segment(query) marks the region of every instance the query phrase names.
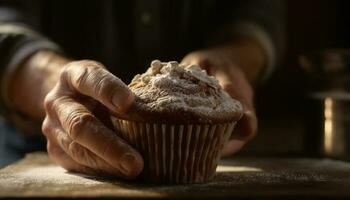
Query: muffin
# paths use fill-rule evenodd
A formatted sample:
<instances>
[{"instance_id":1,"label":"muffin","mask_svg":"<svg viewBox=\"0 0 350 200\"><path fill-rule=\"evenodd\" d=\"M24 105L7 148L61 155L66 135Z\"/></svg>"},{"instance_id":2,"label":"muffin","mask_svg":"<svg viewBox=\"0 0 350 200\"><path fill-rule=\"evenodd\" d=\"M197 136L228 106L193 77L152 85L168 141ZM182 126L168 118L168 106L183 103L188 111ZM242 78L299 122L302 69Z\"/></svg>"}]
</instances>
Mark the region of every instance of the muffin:
<instances>
[{"instance_id":1,"label":"muffin","mask_svg":"<svg viewBox=\"0 0 350 200\"><path fill-rule=\"evenodd\" d=\"M112 116L111 118L117 134L138 150L143 156L145 163L145 167L142 175L146 181L157 183L174 183L179 184L204 182L210 180L214 175L222 149L227 142L237 122L242 116L243 110L240 102L230 97L220 86L218 82L214 77L209 75L197 65L184 66L174 61L170 62L161 62L157 59L151 63L151 67L143 74L137 74L128 86L137 98L125 116Z\"/></svg>"}]
</instances>

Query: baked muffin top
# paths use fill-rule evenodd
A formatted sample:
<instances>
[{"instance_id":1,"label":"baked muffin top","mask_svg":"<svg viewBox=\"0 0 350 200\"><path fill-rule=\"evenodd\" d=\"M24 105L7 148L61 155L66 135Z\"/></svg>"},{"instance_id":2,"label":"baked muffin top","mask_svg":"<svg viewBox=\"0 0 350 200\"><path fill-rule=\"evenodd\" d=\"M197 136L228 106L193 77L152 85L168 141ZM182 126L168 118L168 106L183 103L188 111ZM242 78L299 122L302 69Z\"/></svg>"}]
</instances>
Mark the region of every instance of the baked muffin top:
<instances>
[{"instance_id":1,"label":"baked muffin top","mask_svg":"<svg viewBox=\"0 0 350 200\"><path fill-rule=\"evenodd\" d=\"M230 97L221 87L217 79L208 75L206 71L202 69L197 65L182 65L175 61L167 62L162 62L158 60L154 60L149 68L145 73L136 75L129 85L129 87L136 97L135 103L132 105L128 115L129 120L150 122L177 123L222 123L236 121L242 116L243 109L240 102Z\"/></svg>"}]
</instances>

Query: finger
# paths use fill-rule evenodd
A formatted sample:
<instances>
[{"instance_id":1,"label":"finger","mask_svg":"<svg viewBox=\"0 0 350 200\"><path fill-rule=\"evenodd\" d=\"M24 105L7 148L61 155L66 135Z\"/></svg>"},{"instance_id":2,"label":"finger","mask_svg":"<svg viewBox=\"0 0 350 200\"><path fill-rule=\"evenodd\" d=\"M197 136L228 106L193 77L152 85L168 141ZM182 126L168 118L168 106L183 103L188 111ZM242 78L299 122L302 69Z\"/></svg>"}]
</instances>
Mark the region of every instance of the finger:
<instances>
[{"instance_id":1,"label":"finger","mask_svg":"<svg viewBox=\"0 0 350 200\"><path fill-rule=\"evenodd\" d=\"M193 65L197 65L201 67L202 69L206 70L209 75L211 73L210 69L212 69L209 67L211 64L209 59L207 59L200 54L196 53L192 53L184 57L180 63L182 65L188 66Z\"/></svg>"},{"instance_id":2,"label":"finger","mask_svg":"<svg viewBox=\"0 0 350 200\"><path fill-rule=\"evenodd\" d=\"M246 142L241 140L230 140L225 146L221 153L222 156L226 156L236 153L244 146Z\"/></svg>"},{"instance_id":3,"label":"finger","mask_svg":"<svg viewBox=\"0 0 350 200\"><path fill-rule=\"evenodd\" d=\"M79 164L79 166L84 166L94 170L100 174L109 174L128 179L129 177L116 168L114 168L101 158L96 155L84 147L74 141L70 139L64 131L59 128L50 128L52 129L50 134L48 134L48 140L54 144L58 144L56 145L61 149L69 156L71 160L74 160L74 162Z\"/></svg>"},{"instance_id":4,"label":"finger","mask_svg":"<svg viewBox=\"0 0 350 200\"><path fill-rule=\"evenodd\" d=\"M253 91L249 83L246 79L245 76L241 70L235 69L233 66L226 71L225 72L217 70L213 72L215 74L213 74L218 80L220 84L223 88L225 90L234 98L239 100L243 102L248 109L253 109Z\"/></svg>"},{"instance_id":5,"label":"finger","mask_svg":"<svg viewBox=\"0 0 350 200\"><path fill-rule=\"evenodd\" d=\"M58 100L53 104L53 108L57 114L58 119L63 129L69 136L73 140L86 148L104 160L113 167L118 169L129 177L135 177L140 174L143 168L143 160L140 154L124 141L120 138L112 131L104 126L87 108L70 98L66 98L62 100Z\"/></svg>"},{"instance_id":6,"label":"finger","mask_svg":"<svg viewBox=\"0 0 350 200\"><path fill-rule=\"evenodd\" d=\"M228 73L224 73L220 71L216 71L214 75L216 76L219 82L223 89L227 92L234 98L240 101L243 106L243 110L244 114L242 118L237 124L232 135L232 138L246 141L250 140L255 137L257 129L257 120L253 104L253 91L247 80L244 78L244 74L239 70L235 70L233 67Z\"/></svg>"},{"instance_id":7,"label":"finger","mask_svg":"<svg viewBox=\"0 0 350 200\"><path fill-rule=\"evenodd\" d=\"M201 53L196 55L190 54L183 59L181 63L189 65L190 64L197 64L203 68L207 70L208 73L214 76L218 79L220 84L225 91L229 93L231 97L237 99L242 103L244 115L237 125L232 135L232 138L246 141L250 140L255 137L257 129L257 119L255 113L253 102L253 91L243 72L239 69L233 66L227 66L227 71L223 72L220 68L214 68L211 60L203 57ZM222 66L230 62L225 62L226 57L222 57L215 65Z\"/></svg>"},{"instance_id":8,"label":"finger","mask_svg":"<svg viewBox=\"0 0 350 200\"><path fill-rule=\"evenodd\" d=\"M56 163L64 168L69 171L83 173L95 175L98 174L97 170L95 170L86 166L80 164L75 161L63 150L57 145L56 145L49 141L47 141L47 151L50 158Z\"/></svg>"},{"instance_id":9,"label":"finger","mask_svg":"<svg viewBox=\"0 0 350 200\"><path fill-rule=\"evenodd\" d=\"M134 95L129 89L123 82L122 80L112 74L102 67L102 65L96 62L84 60L85 61L81 61L73 62L66 67L61 76L64 82L69 86L80 93L92 97L100 102L112 111L121 113L125 113L128 109L132 103L134 99Z\"/></svg>"},{"instance_id":10,"label":"finger","mask_svg":"<svg viewBox=\"0 0 350 200\"><path fill-rule=\"evenodd\" d=\"M121 177L128 178L123 174L121 173L119 169L114 168L101 158L96 155L81 145L70 139L68 135L63 130L63 129L58 127L54 121L46 117L43 124L43 131L49 142L57 145L73 160L81 165L94 169L99 169L99 171L109 174L115 175Z\"/></svg>"},{"instance_id":11,"label":"finger","mask_svg":"<svg viewBox=\"0 0 350 200\"><path fill-rule=\"evenodd\" d=\"M234 139L246 141L252 140L256 135L258 124L257 125L257 121L258 123L256 115L251 111L245 109L243 117L241 119L237 124L231 136L231 139Z\"/></svg>"}]
</instances>

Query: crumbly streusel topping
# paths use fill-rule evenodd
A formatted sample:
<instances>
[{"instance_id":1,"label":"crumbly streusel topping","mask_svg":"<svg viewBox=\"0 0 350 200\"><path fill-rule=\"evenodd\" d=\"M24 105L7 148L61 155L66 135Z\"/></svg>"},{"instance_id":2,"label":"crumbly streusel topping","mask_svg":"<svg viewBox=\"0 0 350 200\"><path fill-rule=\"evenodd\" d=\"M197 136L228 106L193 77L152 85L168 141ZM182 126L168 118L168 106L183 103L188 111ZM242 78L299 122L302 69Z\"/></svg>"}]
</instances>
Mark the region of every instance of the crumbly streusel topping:
<instances>
[{"instance_id":1,"label":"crumbly streusel topping","mask_svg":"<svg viewBox=\"0 0 350 200\"><path fill-rule=\"evenodd\" d=\"M175 111L190 112L201 117L212 117L213 115L217 117L223 117L232 115L232 113L242 112L242 106L240 102L230 97L221 87L217 79L212 76L209 76L206 71L201 69L198 65L190 65L188 66L182 65L175 61L167 62L162 62L158 60L154 60L151 64L151 67L143 74L137 74L129 85L130 88L141 101L143 109L159 112L170 111L170 112Z\"/></svg>"}]
</instances>

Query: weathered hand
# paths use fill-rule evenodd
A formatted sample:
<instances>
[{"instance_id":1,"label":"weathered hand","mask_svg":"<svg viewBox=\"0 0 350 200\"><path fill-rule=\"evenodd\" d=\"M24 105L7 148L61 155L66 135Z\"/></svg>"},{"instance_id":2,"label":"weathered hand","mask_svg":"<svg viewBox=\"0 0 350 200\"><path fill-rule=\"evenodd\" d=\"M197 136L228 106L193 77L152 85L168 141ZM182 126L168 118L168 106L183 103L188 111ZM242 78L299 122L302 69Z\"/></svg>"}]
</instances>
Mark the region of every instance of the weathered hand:
<instances>
[{"instance_id":1,"label":"weathered hand","mask_svg":"<svg viewBox=\"0 0 350 200\"><path fill-rule=\"evenodd\" d=\"M54 88L49 92L45 99L44 104L46 115L45 119L43 123L42 130L47 139L47 150L50 157L56 162L67 170L92 174L99 174L112 175L129 179L135 178L143 169L143 160L140 154L124 141L115 134L109 127L109 112L111 111L116 113L123 114L133 102L134 96L125 84L118 78L110 73L99 63L93 61L83 60L68 63L63 69L58 82Z\"/></svg>"},{"instance_id":2,"label":"weathered hand","mask_svg":"<svg viewBox=\"0 0 350 200\"><path fill-rule=\"evenodd\" d=\"M211 50L205 50L193 52L184 57L181 63L188 64L196 64L205 69L206 69L209 74L215 76L224 90L229 93L232 97L238 100L243 104L244 114L243 118L239 121L229 142L222 152L222 155L227 155L232 154L240 150L246 142L255 137L257 129L257 119L253 103L253 90L244 73L232 60L225 50L219 49L213 49Z\"/></svg>"}]
</instances>

